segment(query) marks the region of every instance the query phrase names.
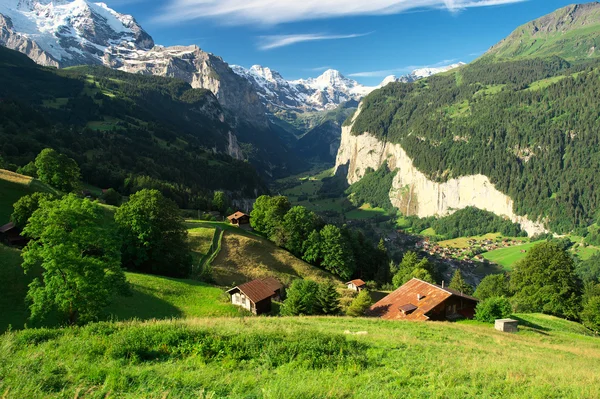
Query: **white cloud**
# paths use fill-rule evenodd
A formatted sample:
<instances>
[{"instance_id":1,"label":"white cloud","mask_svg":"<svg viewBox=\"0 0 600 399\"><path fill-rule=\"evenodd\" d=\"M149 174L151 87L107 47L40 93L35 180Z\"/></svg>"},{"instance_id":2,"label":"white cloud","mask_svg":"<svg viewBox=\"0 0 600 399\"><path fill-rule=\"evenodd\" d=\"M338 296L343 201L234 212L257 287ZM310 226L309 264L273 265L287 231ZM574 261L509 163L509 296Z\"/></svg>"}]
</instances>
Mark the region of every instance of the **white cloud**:
<instances>
[{"instance_id":1,"label":"white cloud","mask_svg":"<svg viewBox=\"0 0 600 399\"><path fill-rule=\"evenodd\" d=\"M207 18L217 19L221 22L231 24L253 24L274 25L289 22L360 15L378 15L395 14L413 10L431 8L446 9L453 12L468 8L501 5L522 2L528 0L170 0L169 4L157 19L164 22L177 22L196 19Z\"/></svg>"},{"instance_id":2,"label":"white cloud","mask_svg":"<svg viewBox=\"0 0 600 399\"><path fill-rule=\"evenodd\" d=\"M383 70L370 71L360 72L348 74L349 77L362 77L369 78L382 77L386 77L392 75L402 74L406 74L418 69L427 68L437 68L447 66L455 63L458 59L451 59L449 60L443 60L434 64L417 66L415 65L406 66L398 68Z\"/></svg>"},{"instance_id":3,"label":"white cloud","mask_svg":"<svg viewBox=\"0 0 600 399\"><path fill-rule=\"evenodd\" d=\"M371 33L365 33L363 34L331 35L323 34L306 34L284 35L278 35L260 36L261 42L259 48L262 50L267 50L292 45L298 43L310 41L332 40L356 38L368 35Z\"/></svg>"},{"instance_id":4,"label":"white cloud","mask_svg":"<svg viewBox=\"0 0 600 399\"><path fill-rule=\"evenodd\" d=\"M318 67L305 69L305 71L311 71L316 72L325 71L330 69L334 69L330 66L320 66L322 67Z\"/></svg>"}]
</instances>

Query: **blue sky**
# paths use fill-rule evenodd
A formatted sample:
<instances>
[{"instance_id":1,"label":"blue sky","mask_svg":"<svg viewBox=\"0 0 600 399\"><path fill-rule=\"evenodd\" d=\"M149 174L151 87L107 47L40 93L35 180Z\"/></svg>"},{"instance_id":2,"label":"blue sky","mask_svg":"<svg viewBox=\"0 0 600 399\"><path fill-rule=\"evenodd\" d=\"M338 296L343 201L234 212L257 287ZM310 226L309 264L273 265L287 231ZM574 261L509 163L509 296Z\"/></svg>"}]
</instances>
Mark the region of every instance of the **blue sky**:
<instances>
[{"instance_id":1,"label":"blue sky","mask_svg":"<svg viewBox=\"0 0 600 399\"><path fill-rule=\"evenodd\" d=\"M160 45L196 44L204 50L223 57L227 62L248 67L257 63L278 70L287 80L315 76L328 68L337 69L364 84L376 85L386 76L392 74L401 75L418 67L448 64L459 61L470 62L522 24L574 2L561 0L284 0L104 0L107 4L119 12L132 14Z\"/></svg>"}]
</instances>

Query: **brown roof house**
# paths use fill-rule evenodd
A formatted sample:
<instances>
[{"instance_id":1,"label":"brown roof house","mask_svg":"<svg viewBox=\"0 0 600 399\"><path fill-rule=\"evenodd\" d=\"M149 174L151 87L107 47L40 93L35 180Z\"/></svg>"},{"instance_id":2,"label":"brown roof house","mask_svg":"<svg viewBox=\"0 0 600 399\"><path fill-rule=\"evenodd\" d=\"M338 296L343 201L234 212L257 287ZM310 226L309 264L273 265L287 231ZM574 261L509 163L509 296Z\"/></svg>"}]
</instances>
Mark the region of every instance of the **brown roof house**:
<instances>
[{"instance_id":1,"label":"brown roof house","mask_svg":"<svg viewBox=\"0 0 600 399\"><path fill-rule=\"evenodd\" d=\"M353 291L357 291L358 292L366 288L366 284L363 280L359 279L355 279L350 281L346 283L348 289Z\"/></svg>"},{"instance_id":2,"label":"brown roof house","mask_svg":"<svg viewBox=\"0 0 600 399\"><path fill-rule=\"evenodd\" d=\"M238 227L246 228L250 228L250 216L240 211L238 211L226 218L229 220L230 224L234 225Z\"/></svg>"},{"instance_id":3,"label":"brown roof house","mask_svg":"<svg viewBox=\"0 0 600 399\"><path fill-rule=\"evenodd\" d=\"M270 278L263 280L257 279L235 287L226 292L231 295L232 304L239 306L257 315L265 314L271 311L271 299L280 297L283 286L275 278Z\"/></svg>"},{"instance_id":4,"label":"brown roof house","mask_svg":"<svg viewBox=\"0 0 600 399\"><path fill-rule=\"evenodd\" d=\"M392 320L413 320L417 321L436 320L454 320L462 318L473 318L478 300L475 298L454 290L413 278L405 284L373 305L366 313L369 316Z\"/></svg>"},{"instance_id":5,"label":"brown roof house","mask_svg":"<svg viewBox=\"0 0 600 399\"><path fill-rule=\"evenodd\" d=\"M21 230L12 222L5 225L0 226L0 241L12 246L24 247L29 241L29 239L21 235Z\"/></svg>"}]
</instances>

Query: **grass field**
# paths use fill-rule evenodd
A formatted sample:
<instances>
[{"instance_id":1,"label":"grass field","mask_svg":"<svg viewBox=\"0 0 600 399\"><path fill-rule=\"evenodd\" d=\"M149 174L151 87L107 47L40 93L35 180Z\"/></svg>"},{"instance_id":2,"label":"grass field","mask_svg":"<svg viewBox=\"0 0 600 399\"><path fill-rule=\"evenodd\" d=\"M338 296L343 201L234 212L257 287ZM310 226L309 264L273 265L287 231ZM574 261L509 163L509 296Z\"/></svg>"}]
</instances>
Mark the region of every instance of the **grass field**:
<instances>
[{"instance_id":1,"label":"grass field","mask_svg":"<svg viewBox=\"0 0 600 399\"><path fill-rule=\"evenodd\" d=\"M236 316L240 314L237 307L231 305L222 289L203 283L191 280L178 279L131 273L126 273L127 279L132 288L132 295L119 297L107 310L110 315L120 320L138 319L142 320L199 317Z\"/></svg>"},{"instance_id":2,"label":"grass field","mask_svg":"<svg viewBox=\"0 0 600 399\"><path fill-rule=\"evenodd\" d=\"M25 275L21 263L20 251L0 244L0 293L1 291L0 300L0 333L4 332L10 324L15 328L22 328L27 321L29 313L24 301L25 297L31 278Z\"/></svg>"},{"instance_id":3,"label":"grass field","mask_svg":"<svg viewBox=\"0 0 600 399\"><path fill-rule=\"evenodd\" d=\"M206 227L196 227L188 230L189 237L189 241L193 252L201 257L209 252L214 234L216 228Z\"/></svg>"},{"instance_id":4,"label":"grass field","mask_svg":"<svg viewBox=\"0 0 600 399\"><path fill-rule=\"evenodd\" d=\"M526 256L527 252L521 252L523 251L527 251L532 248L540 242L534 242L526 244L507 248L503 248L488 252L482 255L484 258L490 261L498 264L504 267L505 270L510 271L515 263Z\"/></svg>"},{"instance_id":5,"label":"grass field","mask_svg":"<svg viewBox=\"0 0 600 399\"><path fill-rule=\"evenodd\" d=\"M280 248L264 238L247 234L243 235L230 231L226 231L223 238L221 251L212 264L213 276L216 283L221 286L231 286L259 278L271 276L278 278L283 284L290 284L295 278L309 278L317 281L321 281L329 279L337 281L333 276L297 258L287 251Z\"/></svg>"},{"instance_id":6,"label":"grass field","mask_svg":"<svg viewBox=\"0 0 600 399\"><path fill-rule=\"evenodd\" d=\"M30 177L11 172L6 170L0 169L0 225L7 223L13 211L13 204L23 196L31 194L37 191L54 192L56 191L37 180Z\"/></svg>"},{"instance_id":7,"label":"grass field","mask_svg":"<svg viewBox=\"0 0 600 399\"><path fill-rule=\"evenodd\" d=\"M466 237L461 237L447 240L438 242L438 246L456 248L462 249L460 248L466 248L470 246L468 242L471 240L481 241L486 240L495 240L502 237L500 233L491 233L484 235L480 236Z\"/></svg>"},{"instance_id":8,"label":"grass field","mask_svg":"<svg viewBox=\"0 0 600 399\"><path fill-rule=\"evenodd\" d=\"M492 326L474 322L456 323L423 323L364 319L309 317L285 318L210 318L175 321L92 324L86 327L55 330L32 330L6 334L0 338L0 390L5 397L86 398L469 398L598 398L600 394L600 339L586 335L579 325L547 316L535 315L517 315L525 325L518 334L506 334L494 330Z\"/></svg>"},{"instance_id":9,"label":"grass field","mask_svg":"<svg viewBox=\"0 0 600 399\"><path fill-rule=\"evenodd\" d=\"M227 302L222 289L192 280L176 279L131 273L126 273L127 279L131 284L132 296L118 296L106 311L108 318L114 317L120 320L124 320L136 318L142 320L153 319L218 316L235 316L239 314L238 309ZM0 245L0 318L0 333L5 332L10 324L13 329L22 329L28 321L29 313L25 300L29 284L36 273L32 275L25 275L21 265L20 251ZM55 320L50 318L45 325L55 324Z\"/></svg>"},{"instance_id":10,"label":"grass field","mask_svg":"<svg viewBox=\"0 0 600 399\"><path fill-rule=\"evenodd\" d=\"M377 207L373 208L369 204L365 204L360 207L354 210L350 211L345 214L346 218L350 220L358 220L369 219L377 217L387 216L387 212L382 208Z\"/></svg>"}]
</instances>

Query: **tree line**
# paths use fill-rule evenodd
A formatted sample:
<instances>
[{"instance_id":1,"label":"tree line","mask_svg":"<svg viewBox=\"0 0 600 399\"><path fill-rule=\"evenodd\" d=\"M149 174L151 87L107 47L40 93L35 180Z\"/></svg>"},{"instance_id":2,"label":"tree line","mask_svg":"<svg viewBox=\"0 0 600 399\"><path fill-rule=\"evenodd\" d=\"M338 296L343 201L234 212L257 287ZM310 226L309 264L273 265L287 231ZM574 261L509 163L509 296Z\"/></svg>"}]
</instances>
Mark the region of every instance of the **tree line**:
<instances>
[{"instance_id":1,"label":"tree line","mask_svg":"<svg viewBox=\"0 0 600 399\"><path fill-rule=\"evenodd\" d=\"M386 283L389 279L388 256L382 241L378 247L374 247L360 231L352 230L345 226L340 227L325 223L313 212L302 206L292 206L287 198L283 196L260 196L256 201L251 215L251 225L258 232L263 234L280 247L285 248L298 257L315 266L322 268L339 277L346 280L354 277Z\"/></svg>"}]
</instances>

